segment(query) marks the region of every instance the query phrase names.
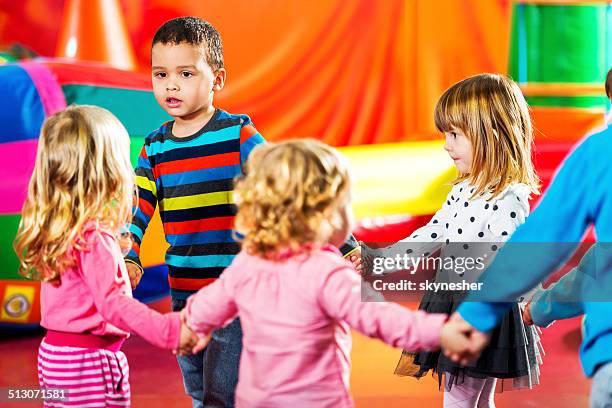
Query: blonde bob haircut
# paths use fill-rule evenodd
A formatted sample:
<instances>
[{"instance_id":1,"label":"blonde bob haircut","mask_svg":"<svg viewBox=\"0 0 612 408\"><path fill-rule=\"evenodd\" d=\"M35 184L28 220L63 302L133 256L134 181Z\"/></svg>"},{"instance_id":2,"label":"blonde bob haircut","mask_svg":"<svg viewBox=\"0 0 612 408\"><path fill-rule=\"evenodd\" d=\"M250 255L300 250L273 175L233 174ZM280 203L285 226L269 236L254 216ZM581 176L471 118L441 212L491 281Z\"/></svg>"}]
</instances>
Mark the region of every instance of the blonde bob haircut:
<instances>
[{"instance_id":1,"label":"blonde bob haircut","mask_svg":"<svg viewBox=\"0 0 612 408\"><path fill-rule=\"evenodd\" d=\"M332 230L341 227L339 211L350 199L350 184L348 167L343 159L333 148L314 140L293 140L277 144L260 145L251 153L246 166L246 176L236 182L235 194L238 211L235 222L237 232L243 235L243 248L250 254L266 258L275 258L283 249L298 250L305 244L324 244L329 237Z\"/></svg>"},{"instance_id":2,"label":"blonde bob haircut","mask_svg":"<svg viewBox=\"0 0 612 408\"><path fill-rule=\"evenodd\" d=\"M540 182L532 162L533 131L528 106L517 84L505 76L496 74L480 74L460 81L446 90L437 103L434 115L435 125L440 132L448 132L458 128L465 133L472 145L473 160L469 174L460 174L454 183L468 180L476 188L473 197L483 194L490 194L490 198L496 197L511 183L523 183L529 186L532 193L539 194Z\"/></svg>"},{"instance_id":3,"label":"blonde bob haircut","mask_svg":"<svg viewBox=\"0 0 612 408\"><path fill-rule=\"evenodd\" d=\"M129 137L127 131L117 118L107 110L93 106L72 106L51 116L44 122L38 143L37 155L14 246L20 261L19 272L26 277L46 281L58 281L61 272L74 264L75 260L71 253L73 248L80 249L81 236L80 231L84 224L91 221L114 233L131 220L131 211L135 189L134 181L135 177L129 158Z\"/></svg>"}]
</instances>

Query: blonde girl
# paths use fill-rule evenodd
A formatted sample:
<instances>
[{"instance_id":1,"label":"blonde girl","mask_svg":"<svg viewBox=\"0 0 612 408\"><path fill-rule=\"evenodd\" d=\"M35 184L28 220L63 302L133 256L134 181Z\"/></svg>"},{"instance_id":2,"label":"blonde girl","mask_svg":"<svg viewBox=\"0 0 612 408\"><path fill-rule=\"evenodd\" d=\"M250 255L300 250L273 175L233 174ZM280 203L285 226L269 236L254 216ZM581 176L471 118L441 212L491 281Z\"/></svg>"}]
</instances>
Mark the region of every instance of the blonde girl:
<instances>
[{"instance_id":1,"label":"blonde girl","mask_svg":"<svg viewBox=\"0 0 612 408\"><path fill-rule=\"evenodd\" d=\"M36 161L14 246L20 261L20 274L41 281L41 325L48 331L39 348L38 372L41 388L60 388L66 390L62 401L45 401L46 406L90 406L130 405L129 371L127 361L120 348L132 330L159 347L186 351L195 340L180 322L178 314L159 314L133 299L120 244L126 249L130 244L129 239L121 239L120 230L130 220L134 189L134 176L129 157L129 136L121 124L109 111L93 106L72 106L48 118L44 123L39 140Z\"/></svg>"},{"instance_id":2,"label":"blonde girl","mask_svg":"<svg viewBox=\"0 0 612 408\"><path fill-rule=\"evenodd\" d=\"M375 251L363 246L364 257L388 256L399 251L408 252L414 257L425 257L438 253L444 264L436 273L436 282L475 280L485 267L474 268L468 273L448 260L483 258L482 265L489 264L501 245L528 216L530 195L539 193L539 181L531 161L533 138L532 127L527 104L517 84L503 75L481 74L462 80L446 90L437 103L434 115L436 127L445 135L445 149L457 168L458 175L442 207L425 226L417 230L397 244L380 251ZM540 358L538 337L532 328L523 326L517 298L517 303L494 332L490 345L478 360L467 367L458 366L440 353L403 353L395 374L422 377L431 369L444 383L444 407L494 407L493 398L498 379L509 380L510 387L530 387L538 383ZM428 312L452 313L466 295L463 291L425 293L419 308Z\"/></svg>"},{"instance_id":3,"label":"blonde girl","mask_svg":"<svg viewBox=\"0 0 612 408\"><path fill-rule=\"evenodd\" d=\"M349 391L350 353L350 326L369 336L378 337L390 345L415 350L430 350L439 348L439 339L445 316L411 311L392 303L362 302L360 277L348 260L343 259L336 247L346 239L351 225L349 172L343 159L330 147L312 140L298 140L277 144L261 145L254 150L247 163L246 177L238 181L235 192L238 209L235 228L243 235L242 250L217 281L201 290L189 299L183 313L189 327L202 337L240 316L244 334L238 384L236 392L236 407L330 406L343 408L354 406ZM366 287L362 295L367 296L372 292Z\"/></svg>"}]
</instances>

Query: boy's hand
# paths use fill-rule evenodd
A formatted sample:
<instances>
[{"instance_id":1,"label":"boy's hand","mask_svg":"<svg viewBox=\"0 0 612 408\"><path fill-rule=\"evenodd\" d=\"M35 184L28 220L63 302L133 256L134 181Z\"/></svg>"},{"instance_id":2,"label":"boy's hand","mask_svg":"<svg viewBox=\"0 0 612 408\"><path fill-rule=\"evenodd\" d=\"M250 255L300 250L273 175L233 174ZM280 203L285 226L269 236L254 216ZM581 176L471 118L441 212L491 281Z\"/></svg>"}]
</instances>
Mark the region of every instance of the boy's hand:
<instances>
[{"instance_id":1,"label":"boy's hand","mask_svg":"<svg viewBox=\"0 0 612 408\"><path fill-rule=\"evenodd\" d=\"M534 324L531 314L530 309L531 305L531 301L525 305L524 311L523 309L522 314L522 318L525 325L530 326Z\"/></svg>"},{"instance_id":2,"label":"boy's hand","mask_svg":"<svg viewBox=\"0 0 612 408\"><path fill-rule=\"evenodd\" d=\"M490 340L490 336L475 329L458 314L454 313L442 329L441 340L441 345L446 356L456 363L466 365L471 361L476 359Z\"/></svg>"},{"instance_id":3,"label":"boy's hand","mask_svg":"<svg viewBox=\"0 0 612 408\"><path fill-rule=\"evenodd\" d=\"M195 354L200 351L204 349L210 340L210 335L203 338L198 337L182 320L180 334L179 345L177 349L173 351L174 354L183 356L186 355Z\"/></svg>"},{"instance_id":4,"label":"boy's hand","mask_svg":"<svg viewBox=\"0 0 612 408\"><path fill-rule=\"evenodd\" d=\"M192 350L191 349L192 354L196 354L201 351L206 347L210 340L211 336L209 335L210 336L202 337L198 337L198 339L194 346L193 345Z\"/></svg>"},{"instance_id":5,"label":"boy's hand","mask_svg":"<svg viewBox=\"0 0 612 408\"><path fill-rule=\"evenodd\" d=\"M178 348L173 351L173 354L182 356L191 354L191 350L197 341L197 336L189 329L185 323L181 321L180 335Z\"/></svg>"},{"instance_id":6,"label":"boy's hand","mask_svg":"<svg viewBox=\"0 0 612 408\"><path fill-rule=\"evenodd\" d=\"M361 252L361 247L357 247L349 256L348 258L353 265L356 271L361 274L363 273L363 266Z\"/></svg>"},{"instance_id":7,"label":"boy's hand","mask_svg":"<svg viewBox=\"0 0 612 408\"><path fill-rule=\"evenodd\" d=\"M174 350L174 354L183 355L195 354L204 349L210 340L210 335L202 338L196 335L186 324L186 309L183 309L180 313L181 329L178 349Z\"/></svg>"},{"instance_id":8,"label":"boy's hand","mask_svg":"<svg viewBox=\"0 0 612 408\"><path fill-rule=\"evenodd\" d=\"M132 262L126 262L126 265L132 289L135 289L139 283L141 279L143 274L142 269Z\"/></svg>"}]
</instances>

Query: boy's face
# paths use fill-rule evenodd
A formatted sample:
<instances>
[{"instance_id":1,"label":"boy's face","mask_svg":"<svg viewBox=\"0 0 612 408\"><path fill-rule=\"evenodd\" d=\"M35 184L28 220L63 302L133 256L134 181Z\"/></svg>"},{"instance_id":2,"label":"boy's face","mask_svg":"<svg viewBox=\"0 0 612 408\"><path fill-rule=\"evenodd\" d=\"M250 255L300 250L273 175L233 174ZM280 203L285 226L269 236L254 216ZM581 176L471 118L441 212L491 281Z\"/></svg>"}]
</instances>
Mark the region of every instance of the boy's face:
<instances>
[{"instance_id":1,"label":"boy's face","mask_svg":"<svg viewBox=\"0 0 612 408\"><path fill-rule=\"evenodd\" d=\"M214 92L222 89L225 78L225 70L221 69L214 73L206 61L204 54L200 47L188 43L172 44L166 44L156 43L152 49L152 82L154 94L157 101L164 110L173 117L186 119L195 118L200 112L208 112L212 107Z\"/></svg>"}]
</instances>

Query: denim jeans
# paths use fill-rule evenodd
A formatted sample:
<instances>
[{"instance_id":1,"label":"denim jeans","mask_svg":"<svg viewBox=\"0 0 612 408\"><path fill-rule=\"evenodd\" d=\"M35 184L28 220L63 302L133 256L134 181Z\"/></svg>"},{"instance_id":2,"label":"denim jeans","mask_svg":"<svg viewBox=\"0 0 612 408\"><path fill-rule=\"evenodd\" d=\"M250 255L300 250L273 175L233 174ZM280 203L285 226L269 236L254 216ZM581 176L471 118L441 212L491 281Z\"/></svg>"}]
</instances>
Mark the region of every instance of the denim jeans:
<instances>
[{"instance_id":1,"label":"denim jeans","mask_svg":"<svg viewBox=\"0 0 612 408\"><path fill-rule=\"evenodd\" d=\"M178 363L181 371L186 392L192 399L194 408L230 407L234 407L235 397L235 390L238 378L239 361L242 348L242 331L238 317L227 326L212 333L210 342L204 350L197 354L189 356L177 356ZM172 299L172 311L178 311L185 307L186 300Z\"/></svg>"}]
</instances>

